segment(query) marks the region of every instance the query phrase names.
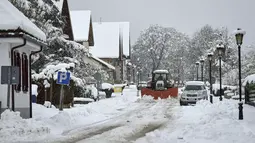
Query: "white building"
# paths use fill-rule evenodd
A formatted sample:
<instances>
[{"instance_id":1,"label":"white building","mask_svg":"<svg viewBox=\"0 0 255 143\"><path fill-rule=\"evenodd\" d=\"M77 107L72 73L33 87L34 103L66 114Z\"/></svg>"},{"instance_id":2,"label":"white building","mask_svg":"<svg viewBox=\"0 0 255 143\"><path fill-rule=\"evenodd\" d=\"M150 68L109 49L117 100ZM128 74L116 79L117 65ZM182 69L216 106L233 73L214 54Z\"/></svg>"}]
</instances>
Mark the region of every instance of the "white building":
<instances>
[{"instance_id":1,"label":"white building","mask_svg":"<svg viewBox=\"0 0 255 143\"><path fill-rule=\"evenodd\" d=\"M31 86L31 71L30 67L31 63L31 56L41 51L44 46L44 41L46 41L46 37L44 33L26 17L15 7L7 0L0 0L0 16L2 20L0 22L0 66L18 66L20 73L19 84L11 87L10 107L9 108L15 111L20 111L22 117L27 118L32 117ZM2 113L7 107L7 85L2 85L1 83L0 88L1 93L0 96L0 101L2 104L1 109Z\"/></svg>"},{"instance_id":2,"label":"white building","mask_svg":"<svg viewBox=\"0 0 255 143\"><path fill-rule=\"evenodd\" d=\"M53 1L52 1L59 10L64 18L65 16L66 23L65 27L63 29L64 34L66 39L69 40L74 41L81 44L87 49L89 49L89 46L94 46L94 37L93 33L92 20L91 11L87 10L76 10L70 11L69 8L69 2L66 0L61 0L57 2ZM85 62L90 64L95 65L105 70L109 73L113 72L115 69L115 67L91 54L92 55L86 56L85 54L83 58Z\"/></svg>"},{"instance_id":3,"label":"white building","mask_svg":"<svg viewBox=\"0 0 255 143\"><path fill-rule=\"evenodd\" d=\"M93 25L94 35L94 39L95 43L94 46L90 46L90 53L97 57L114 66L115 67L115 71L113 76L116 82L117 81L122 81L127 80L126 73L126 60L131 58L130 57L130 43L129 22L94 22Z\"/></svg>"}]
</instances>

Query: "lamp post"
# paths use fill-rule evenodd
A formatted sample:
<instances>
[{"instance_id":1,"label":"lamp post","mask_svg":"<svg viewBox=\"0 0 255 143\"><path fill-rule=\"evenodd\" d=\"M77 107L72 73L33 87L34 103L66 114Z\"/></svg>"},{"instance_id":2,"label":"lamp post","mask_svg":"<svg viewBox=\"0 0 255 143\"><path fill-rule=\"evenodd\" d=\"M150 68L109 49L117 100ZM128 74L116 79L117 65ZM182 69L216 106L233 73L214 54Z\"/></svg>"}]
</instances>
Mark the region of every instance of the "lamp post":
<instances>
[{"instance_id":1,"label":"lamp post","mask_svg":"<svg viewBox=\"0 0 255 143\"><path fill-rule=\"evenodd\" d=\"M196 62L197 75L197 82L199 77L198 75L198 72L199 62Z\"/></svg>"},{"instance_id":2,"label":"lamp post","mask_svg":"<svg viewBox=\"0 0 255 143\"><path fill-rule=\"evenodd\" d=\"M129 62L127 64L127 75L128 79L126 80L128 80L128 84L130 84L131 80L131 70L132 64L133 63Z\"/></svg>"},{"instance_id":3,"label":"lamp post","mask_svg":"<svg viewBox=\"0 0 255 143\"><path fill-rule=\"evenodd\" d=\"M136 65L133 64L133 83L135 83L135 73Z\"/></svg>"},{"instance_id":4,"label":"lamp post","mask_svg":"<svg viewBox=\"0 0 255 143\"><path fill-rule=\"evenodd\" d=\"M201 81L203 81L203 69L204 63L204 59L202 59L200 60L201 68Z\"/></svg>"},{"instance_id":5,"label":"lamp post","mask_svg":"<svg viewBox=\"0 0 255 143\"><path fill-rule=\"evenodd\" d=\"M236 41L238 46L238 55L239 71L239 102L240 100L239 105L239 120L243 120L243 106L242 99L241 95L242 97L242 92L241 87L242 89L241 80L241 46L243 42L243 37L246 33L245 31L240 29L239 27L235 32Z\"/></svg>"},{"instance_id":6,"label":"lamp post","mask_svg":"<svg viewBox=\"0 0 255 143\"><path fill-rule=\"evenodd\" d=\"M210 102L213 103L213 99L212 96L213 98L212 93L212 79L210 78L212 78L211 74L211 70L212 58L213 54L212 53L208 53L209 65L209 75L210 89Z\"/></svg>"},{"instance_id":7,"label":"lamp post","mask_svg":"<svg viewBox=\"0 0 255 143\"><path fill-rule=\"evenodd\" d=\"M224 45L221 43L217 45L217 49L219 56L219 69L220 83L220 98L219 98L221 102L222 100L222 86L221 71L221 66L222 56L224 48Z\"/></svg>"}]
</instances>

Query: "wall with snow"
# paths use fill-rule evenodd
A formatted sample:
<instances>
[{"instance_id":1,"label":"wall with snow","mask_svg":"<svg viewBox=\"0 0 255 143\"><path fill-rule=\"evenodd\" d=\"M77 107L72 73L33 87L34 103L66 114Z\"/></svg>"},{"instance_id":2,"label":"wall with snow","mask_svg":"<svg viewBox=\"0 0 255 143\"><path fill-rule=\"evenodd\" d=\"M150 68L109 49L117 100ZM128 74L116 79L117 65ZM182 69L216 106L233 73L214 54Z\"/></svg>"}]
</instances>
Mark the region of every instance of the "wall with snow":
<instances>
[{"instance_id":1,"label":"wall with snow","mask_svg":"<svg viewBox=\"0 0 255 143\"><path fill-rule=\"evenodd\" d=\"M10 65L11 62L8 56L9 56L9 52L8 48L10 48L10 44L6 43L1 43L0 46L0 66L3 66ZM0 84L0 89L1 93L0 96L0 100L2 103L2 108L7 108L7 85L4 85ZM1 74L1 69L0 71L0 76Z\"/></svg>"},{"instance_id":2,"label":"wall with snow","mask_svg":"<svg viewBox=\"0 0 255 143\"><path fill-rule=\"evenodd\" d=\"M0 39L0 66L6 66L11 65L11 58L9 57L10 53L12 47L23 44L23 40L20 38L10 38L6 39ZM29 118L30 112L29 107L30 99L29 94L30 96L29 90L30 90L28 86L28 92L24 92L22 91L18 92L14 92L15 104L15 111L21 111L21 116L24 118ZM39 46L27 41L27 42L26 46L17 49L14 51L18 51L20 54L25 53L29 57L30 52L39 50ZM7 85L0 85L0 92L1 90L0 100L2 103L2 108L7 108ZM30 79L28 79L28 85L31 84L29 83ZM10 104L10 107L12 107L12 101ZM21 83L23 82L21 81L20 81ZM12 100L12 98L9 99Z\"/></svg>"}]
</instances>

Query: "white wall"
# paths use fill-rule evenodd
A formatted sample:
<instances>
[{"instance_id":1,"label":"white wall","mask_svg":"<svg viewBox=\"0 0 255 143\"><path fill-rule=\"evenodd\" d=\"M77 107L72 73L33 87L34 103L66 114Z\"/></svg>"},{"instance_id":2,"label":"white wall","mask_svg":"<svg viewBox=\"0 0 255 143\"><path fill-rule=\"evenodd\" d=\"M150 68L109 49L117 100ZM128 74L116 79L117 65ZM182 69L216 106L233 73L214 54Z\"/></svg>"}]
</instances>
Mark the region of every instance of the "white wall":
<instances>
[{"instance_id":1,"label":"white wall","mask_svg":"<svg viewBox=\"0 0 255 143\"><path fill-rule=\"evenodd\" d=\"M19 92L14 91L15 95L15 108L29 108L30 102L30 94L29 90L30 92L30 87L28 87L28 91L27 92L23 92L21 87L21 91ZM19 48L16 50L14 51L18 51L20 54L25 53L28 57L28 64L29 62L29 54L30 54L32 49L31 48L32 46L35 47L37 46L29 42L27 42L27 45L23 47ZM30 84L30 77L29 75L28 84L29 86ZM29 67L28 67L29 69L31 68ZM21 72L20 74L22 74ZM29 73L29 70L28 71ZM22 84L22 81L21 82Z\"/></svg>"},{"instance_id":2,"label":"white wall","mask_svg":"<svg viewBox=\"0 0 255 143\"><path fill-rule=\"evenodd\" d=\"M11 64L11 52L10 52L12 47L23 44L23 40L20 38L3 38L5 39L0 39L0 67L3 66L10 66ZM19 92L14 91L15 99L15 111L22 111L21 114L22 117L28 118L29 116L30 95L30 90L29 88L27 92L23 92L22 90ZM29 59L29 55L31 52L32 51L37 51L41 48L39 46L34 44L27 41L27 43L24 47L16 49L15 51L17 51L21 54L25 52L28 57L28 61ZM2 108L7 108L7 85L0 85L0 100L2 103ZM12 107L11 100L12 102L12 98L10 98L10 107ZM30 82L30 79L28 79L28 82ZM0 71L0 76L1 74L1 69ZM11 95L13 94L10 91ZM29 83L28 83L29 85L31 84ZM9 44L12 43L14 44ZM28 72L30 71L29 69Z\"/></svg>"},{"instance_id":3,"label":"white wall","mask_svg":"<svg viewBox=\"0 0 255 143\"><path fill-rule=\"evenodd\" d=\"M0 69L2 65L3 66L6 66L10 65L11 62L9 57L9 53L8 49L10 48L10 44L6 43L0 43ZM2 103L2 108L7 108L7 85L4 85L0 84L0 100ZM0 76L1 74L1 68L0 70Z\"/></svg>"}]
</instances>

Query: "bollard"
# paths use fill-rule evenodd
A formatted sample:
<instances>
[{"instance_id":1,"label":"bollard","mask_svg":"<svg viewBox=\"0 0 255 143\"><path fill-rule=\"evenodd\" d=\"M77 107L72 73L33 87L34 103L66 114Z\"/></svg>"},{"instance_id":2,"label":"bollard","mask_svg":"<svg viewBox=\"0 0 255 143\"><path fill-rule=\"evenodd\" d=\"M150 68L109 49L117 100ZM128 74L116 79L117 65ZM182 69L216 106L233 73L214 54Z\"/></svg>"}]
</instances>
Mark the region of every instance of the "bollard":
<instances>
[{"instance_id":1,"label":"bollard","mask_svg":"<svg viewBox=\"0 0 255 143\"><path fill-rule=\"evenodd\" d=\"M0 102L0 120L1 118L2 109L1 104L1 100Z\"/></svg>"},{"instance_id":2,"label":"bollard","mask_svg":"<svg viewBox=\"0 0 255 143\"><path fill-rule=\"evenodd\" d=\"M213 96L214 95L210 94L210 102L213 103Z\"/></svg>"}]
</instances>

